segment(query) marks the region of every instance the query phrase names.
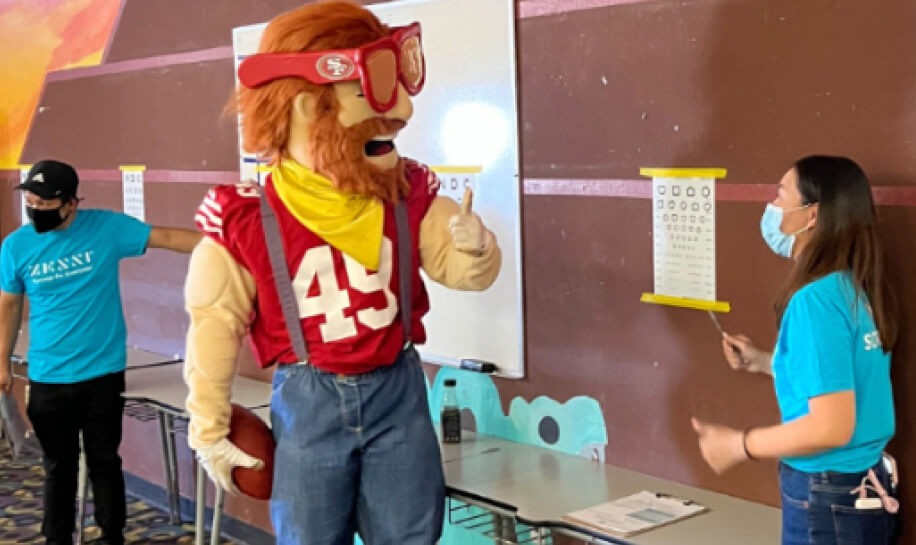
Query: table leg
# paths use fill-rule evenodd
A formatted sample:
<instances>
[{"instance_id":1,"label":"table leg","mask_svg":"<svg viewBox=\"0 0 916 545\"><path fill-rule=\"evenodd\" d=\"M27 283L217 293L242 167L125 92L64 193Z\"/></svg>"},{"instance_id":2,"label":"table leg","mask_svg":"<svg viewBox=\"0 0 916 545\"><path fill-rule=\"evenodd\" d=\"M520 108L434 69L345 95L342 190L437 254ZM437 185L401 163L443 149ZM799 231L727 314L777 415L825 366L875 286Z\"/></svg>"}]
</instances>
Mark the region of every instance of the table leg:
<instances>
[{"instance_id":1,"label":"table leg","mask_svg":"<svg viewBox=\"0 0 916 545\"><path fill-rule=\"evenodd\" d=\"M170 453L171 437L169 433L169 416L162 411L157 410L160 432L160 439L162 450L162 455L164 470L164 484L167 494L167 498L170 520L171 524L179 524L174 509L174 497L177 491L173 489L173 484L171 460Z\"/></svg>"},{"instance_id":2,"label":"table leg","mask_svg":"<svg viewBox=\"0 0 916 545\"><path fill-rule=\"evenodd\" d=\"M77 545L83 545L84 541L84 535L86 508L88 489L88 468L83 441L82 433L80 433L79 438L80 451L79 455L78 476L78 488L77 492L78 504L77 529Z\"/></svg>"},{"instance_id":3,"label":"table leg","mask_svg":"<svg viewBox=\"0 0 916 545\"><path fill-rule=\"evenodd\" d=\"M501 545L507 543L518 544L518 538L515 527L515 522L514 518L497 514L493 514L494 534L494 543L497 545Z\"/></svg>"},{"instance_id":4,"label":"table leg","mask_svg":"<svg viewBox=\"0 0 916 545\"><path fill-rule=\"evenodd\" d=\"M169 463L171 468L173 497L173 507L177 523L178 524L182 523L180 486L179 473L177 458L176 436L173 415L166 415L167 423L169 454Z\"/></svg>"},{"instance_id":5,"label":"table leg","mask_svg":"<svg viewBox=\"0 0 916 545\"><path fill-rule=\"evenodd\" d=\"M220 533L221 519L224 497L224 492L221 487L216 486L215 498L213 512L213 520L211 530L211 534L210 545L218 545L220 540Z\"/></svg>"},{"instance_id":6,"label":"table leg","mask_svg":"<svg viewBox=\"0 0 916 545\"><path fill-rule=\"evenodd\" d=\"M195 545L205 545L205 516L206 498L207 482L208 478L204 469L203 465L197 462L197 475L195 488L196 502L195 529Z\"/></svg>"}]
</instances>

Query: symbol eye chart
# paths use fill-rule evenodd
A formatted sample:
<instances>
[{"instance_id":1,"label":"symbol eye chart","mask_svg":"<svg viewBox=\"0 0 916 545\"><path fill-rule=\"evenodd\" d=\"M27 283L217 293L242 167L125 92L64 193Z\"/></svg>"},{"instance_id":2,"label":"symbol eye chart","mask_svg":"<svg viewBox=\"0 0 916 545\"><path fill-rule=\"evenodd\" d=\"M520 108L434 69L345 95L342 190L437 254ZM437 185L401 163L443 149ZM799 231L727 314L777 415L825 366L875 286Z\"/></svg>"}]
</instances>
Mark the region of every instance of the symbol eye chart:
<instances>
[{"instance_id":1,"label":"symbol eye chart","mask_svg":"<svg viewBox=\"0 0 916 545\"><path fill-rule=\"evenodd\" d=\"M716 232L715 179L713 175L706 176L699 172L693 173L689 170L663 169L652 174L653 224L654 290L656 295L678 297L706 301L716 301Z\"/></svg>"},{"instance_id":2,"label":"symbol eye chart","mask_svg":"<svg viewBox=\"0 0 916 545\"><path fill-rule=\"evenodd\" d=\"M26 199L24 191L19 191L20 199L21 225L25 225L29 222L29 218L27 212ZM20 185L26 182L28 178L28 173L31 169L31 165L20 165Z\"/></svg>"},{"instance_id":3,"label":"symbol eye chart","mask_svg":"<svg viewBox=\"0 0 916 545\"><path fill-rule=\"evenodd\" d=\"M438 191L438 195L449 197L456 201L459 205L463 204L465 189L470 189L476 193L478 184L478 177L483 167L475 166L432 166L431 169L437 175L441 185Z\"/></svg>"},{"instance_id":4,"label":"symbol eye chart","mask_svg":"<svg viewBox=\"0 0 916 545\"><path fill-rule=\"evenodd\" d=\"M123 191L123 210L125 214L136 218L141 221L145 221L144 189L143 184L143 174L145 170L145 166L121 166Z\"/></svg>"}]
</instances>

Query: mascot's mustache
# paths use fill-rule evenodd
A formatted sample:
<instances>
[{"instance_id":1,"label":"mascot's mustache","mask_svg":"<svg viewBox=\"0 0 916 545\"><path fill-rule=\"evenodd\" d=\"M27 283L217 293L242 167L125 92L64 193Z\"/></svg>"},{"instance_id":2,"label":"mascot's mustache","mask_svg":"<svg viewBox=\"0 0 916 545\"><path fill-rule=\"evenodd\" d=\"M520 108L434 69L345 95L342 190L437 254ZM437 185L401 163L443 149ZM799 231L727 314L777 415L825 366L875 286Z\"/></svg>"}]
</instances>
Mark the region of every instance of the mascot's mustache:
<instances>
[{"instance_id":1,"label":"mascot's mustache","mask_svg":"<svg viewBox=\"0 0 916 545\"><path fill-rule=\"evenodd\" d=\"M366 120L345 129L346 139L356 145L361 146L373 137L398 132L407 126L406 121L395 119L389 119L378 117Z\"/></svg>"}]
</instances>

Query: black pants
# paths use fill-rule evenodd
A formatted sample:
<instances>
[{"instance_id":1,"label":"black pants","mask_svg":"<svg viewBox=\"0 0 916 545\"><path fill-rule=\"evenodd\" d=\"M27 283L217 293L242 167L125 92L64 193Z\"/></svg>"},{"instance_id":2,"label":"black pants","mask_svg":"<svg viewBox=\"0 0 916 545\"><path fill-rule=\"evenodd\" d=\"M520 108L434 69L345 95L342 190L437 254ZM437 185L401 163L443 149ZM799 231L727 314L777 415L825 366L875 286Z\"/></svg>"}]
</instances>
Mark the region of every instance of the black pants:
<instances>
[{"instance_id":1,"label":"black pants","mask_svg":"<svg viewBox=\"0 0 916 545\"><path fill-rule=\"evenodd\" d=\"M44 513L42 532L49 544L72 543L75 518L75 501L77 489L79 446L79 432L82 431L85 452L94 498L95 517L106 543L122 545L126 515L125 488L120 457L118 451L122 436L122 421L124 401L121 396L125 387L124 373L120 372L73 384L53 384L32 382L27 412L42 449L46 478L44 493Z\"/></svg>"}]
</instances>

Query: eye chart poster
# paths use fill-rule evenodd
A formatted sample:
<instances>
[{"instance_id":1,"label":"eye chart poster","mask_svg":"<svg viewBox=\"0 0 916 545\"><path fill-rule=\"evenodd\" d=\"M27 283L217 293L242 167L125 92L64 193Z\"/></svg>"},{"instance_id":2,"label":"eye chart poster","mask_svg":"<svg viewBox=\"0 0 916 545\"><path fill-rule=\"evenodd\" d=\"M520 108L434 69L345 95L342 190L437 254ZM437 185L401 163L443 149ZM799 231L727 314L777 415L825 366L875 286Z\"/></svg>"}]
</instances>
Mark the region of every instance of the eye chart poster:
<instances>
[{"instance_id":1,"label":"eye chart poster","mask_svg":"<svg viewBox=\"0 0 916 545\"><path fill-rule=\"evenodd\" d=\"M144 166L121 166L123 191L123 210L125 214L132 216L141 221L145 221L144 191L143 180Z\"/></svg>"},{"instance_id":2,"label":"eye chart poster","mask_svg":"<svg viewBox=\"0 0 916 545\"><path fill-rule=\"evenodd\" d=\"M450 197L460 205L463 203L464 194L466 189L470 189L476 193L477 189L477 176L482 171L482 167L458 167L432 166L431 169L436 173L440 180L441 185L437 195Z\"/></svg>"},{"instance_id":3,"label":"eye chart poster","mask_svg":"<svg viewBox=\"0 0 916 545\"><path fill-rule=\"evenodd\" d=\"M706 301L716 301L716 261L715 180L719 171L713 169L645 169L644 173L653 177L652 198L653 203L654 289L656 295L685 298Z\"/></svg>"}]
</instances>

